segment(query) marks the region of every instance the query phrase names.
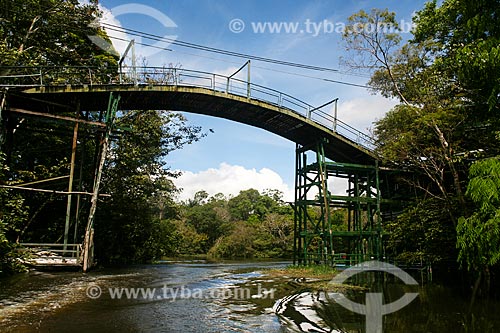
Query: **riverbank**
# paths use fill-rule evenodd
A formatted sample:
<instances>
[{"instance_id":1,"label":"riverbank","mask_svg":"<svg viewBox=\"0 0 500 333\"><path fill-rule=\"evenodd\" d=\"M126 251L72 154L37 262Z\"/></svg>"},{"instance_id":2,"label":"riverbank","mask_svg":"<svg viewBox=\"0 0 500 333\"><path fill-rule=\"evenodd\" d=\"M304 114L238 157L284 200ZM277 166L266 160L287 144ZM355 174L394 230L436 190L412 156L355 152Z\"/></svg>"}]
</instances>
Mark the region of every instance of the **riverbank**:
<instances>
[{"instance_id":1,"label":"riverbank","mask_svg":"<svg viewBox=\"0 0 500 333\"><path fill-rule=\"evenodd\" d=\"M303 266L296 266L290 265L283 268L275 268L269 269L264 272L267 276L274 277L282 277L287 278L302 279L330 280L339 273L335 268L325 265Z\"/></svg>"},{"instance_id":2,"label":"riverbank","mask_svg":"<svg viewBox=\"0 0 500 333\"><path fill-rule=\"evenodd\" d=\"M279 278L292 280L298 289L307 289L312 291L341 292L348 290L357 290L361 291L367 289L362 287L353 285L332 283L332 279L340 272L336 269L325 265L301 266L294 266L290 265L283 268L274 268L265 270L262 272L264 276L270 279L274 279Z\"/></svg>"}]
</instances>

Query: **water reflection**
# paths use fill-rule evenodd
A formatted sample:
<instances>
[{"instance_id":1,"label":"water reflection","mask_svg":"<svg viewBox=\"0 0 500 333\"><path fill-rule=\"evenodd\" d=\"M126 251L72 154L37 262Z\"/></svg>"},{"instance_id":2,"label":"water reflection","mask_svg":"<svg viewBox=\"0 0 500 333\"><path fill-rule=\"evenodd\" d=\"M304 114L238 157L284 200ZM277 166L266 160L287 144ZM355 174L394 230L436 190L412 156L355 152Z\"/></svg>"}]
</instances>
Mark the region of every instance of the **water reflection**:
<instances>
[{"instance_id":1,"label":"water reflection","mask_svg":"<svg viewBox=\"0 0 500 333\"><path fill-rule=\"evenodd\" d=\"M340 306L335 300L340 291L357 303L363 303L366 291L346 290L323 292L314 291L309 281L296 281L287 278L267 277L260 272L267 267L285 266L289 263L250 263L246 262L214 263L196 261L192 262L167 262L162 264L96 271L87 274L77 273L46 273L32 272L0 281L0 332L11 332L207 332L364 332L365 316L355 314ZM500 327L500 321L497 317L500 309L497 302L478 302L472 314L467 314L467 301L458 296L452 289L433 285L417 287L419 297L406 307L395 313L384 316L384 332L433 332L448 333L471 332L498 332ZM364 287L372 291L377 290L383 292L385 304L398 300L409 288L389 279L365 281ZM117 287L126 288L154 288L157 292L151 297L132 299L113 299L107 291ZM182 288L201 291L203 297L189 297L165 298L159 291L165 286L174 290ZM99 286L103 292L102 296L96 299L89 298L86 292L90 285ZM247 293L238 294L242 289Z\"/></svg>"},{"instance_id":2,"label":"water reflection","mask_svg":"<svg viewBox=\"0 0 500 333\"><path fill-rule=\"evenodd\" d=\"M260 307L258 289L245 299L210 297L210 295L227 295L227 290L234 290L246 284L252 285L261 275L257 270L271 266L284 266L289 263L234 263L170 262L160 265L138 266L122 269L95 271L88 274L74 273L31 273L11 278L0 282L0 331L5 332L69 332L243 332L282 332L283 328L278 319L272 312L273 299L268 307ZM135 299L114 299L107 291L111 288L148 288L156 290L154 297L139 297ZM203 292L203 297L188 297L166 300L161 292L165 286L174 290L181 288L192 291L198 290ZM86 289L90 286L98 286L103 292L101 297L94 299L87 297Z\"/></svg>"},{"instance_id":3,"label":"water reflection","mask_svg":"<svg viewBox=\"0 0 500 333\"><path fill-rule=\"evenodd\" d=\"M426 332L447 333L470 332L486 332L497 333L500 329L500 321L498 315L499 306L498 302L480 302L469 314L467 301L453 294L451 289L436 285L418 287L419 297L403 309L383 317L383 332L390 332L419 333ZM276 310L281 319L290 329L301 332L335 332L358 333L366 332L365 327L365 317L346 310L335 301L337 293L331 292L312 292L308 291L292 295L284 298L277 303ZM384 291L386 299L397 299L401 293L400 288L388 288ZM350 298L362 304L361 296L365 293L357 292L350 292Z\"/></svg>"}]
</instances>

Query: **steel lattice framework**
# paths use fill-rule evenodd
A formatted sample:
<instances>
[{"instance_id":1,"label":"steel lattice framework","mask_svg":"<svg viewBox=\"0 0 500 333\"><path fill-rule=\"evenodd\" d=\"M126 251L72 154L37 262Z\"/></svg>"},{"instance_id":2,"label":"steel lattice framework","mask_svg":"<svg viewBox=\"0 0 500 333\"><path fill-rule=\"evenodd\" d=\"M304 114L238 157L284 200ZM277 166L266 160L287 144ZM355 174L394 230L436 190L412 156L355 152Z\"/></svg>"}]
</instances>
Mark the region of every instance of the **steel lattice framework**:
<instances>
[{"instance_id":1,"label":"steel lattice framework","mask_svg":"<svg viewBox=\"0 0 500 333\"><path fill-rule=\"evenodd\" d=\"M320 140L313 146L296 146L295 199L293 206L295 212L294 227L294 263L301 265L320 263L330 265L345 264L350 265L373 259L381 260L384 256L383 238L385 234L383 228L383 215L388 219L393 215L394 205L398 206L398 201L392 200L395 192L391 185L392 172L386 169L381 170L377 160L371 165L333 162L326 159L323 147L330 144L327 140ZM333 212L338 209L343 209L347 214L347 228L341 231L333 225L332 218ZM334 184L333 179L344 179L347 185L345 195L331 193L336 189L329 188L329 184ZM384 192L387 198L381 197Z\"/></svg>"}]
</instances>

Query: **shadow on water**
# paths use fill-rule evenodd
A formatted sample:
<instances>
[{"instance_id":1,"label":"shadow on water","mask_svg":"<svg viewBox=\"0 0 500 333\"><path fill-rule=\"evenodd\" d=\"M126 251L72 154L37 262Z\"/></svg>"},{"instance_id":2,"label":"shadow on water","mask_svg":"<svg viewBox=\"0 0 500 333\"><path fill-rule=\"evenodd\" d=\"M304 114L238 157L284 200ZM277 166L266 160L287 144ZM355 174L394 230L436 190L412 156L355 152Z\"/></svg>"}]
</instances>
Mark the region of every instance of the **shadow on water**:
<instances>
[{"instance_id":1,"label":"shadow on water","mask_svg":"<svg viewBox=\"0 0 500 333\"><path fill-rule=\"evenodd\" d=\"M468 310L468 301L460 296L451 288L435 284L416 286L407 286L391 278L371 278L361 284L367 290L342 290L343 294L356 303L364 304L367 292L383 292L384 304L392 303L408 292L418 292L418 297L399 311L383 316L383 332L437 332L441 333L500 332L500 320L498 316L500 305L498 301L479 301L470 314ZM342 332L357 333L366 332L365 316L351 312L340 305L337 301L340 292L310 291L302 291L286 297L278 301L275 307L276 311L283 323L293 331L302 332Z\"/></svg>"}]
</instances>

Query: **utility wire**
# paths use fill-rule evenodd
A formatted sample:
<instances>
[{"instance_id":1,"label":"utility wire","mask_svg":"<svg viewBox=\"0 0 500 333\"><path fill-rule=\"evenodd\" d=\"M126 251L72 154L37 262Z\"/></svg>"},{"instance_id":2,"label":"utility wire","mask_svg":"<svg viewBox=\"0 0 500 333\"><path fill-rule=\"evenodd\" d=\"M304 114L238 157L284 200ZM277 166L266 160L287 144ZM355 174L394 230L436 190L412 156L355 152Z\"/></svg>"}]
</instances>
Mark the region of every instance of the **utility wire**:
<instances>
[{"instance_id":1,"label":"utility wire","mask_svg":"<svg viewBox=\"0 0 500 333\"><path fill-rule=\"evenodd\" d=\"M110 30L157 41L193 49L225 55L253 60L304 69L326 72L332 72L354 76L363 77L367 78L368 76L360 74L345 73L336 69L309 65L284 61L263 57L220 49L182 41L177 39L175 40L160 36L103 22L100 24ZM270 71L319 80L350 86L370 89L370 86L335 80L286 71L253 65L253 67ZM238 62L196 54L174 50L167 48L140 42L136 42L136 44L161 50L168 51L174 51L179 53L229 63L238 64ZM109 38L125 42L129 42L129 40L114 36L108 36ZM10 11L20 13L14 10Z\"/></svg>"},{"instance_id":2,"label":"utility wire","mask_svg":"<svg viewBox=\"0 0 500 333\"><path fill-rule=\"evenodd\" d=\"M172 44L174 45L196 49L208 52L243 58L253 60L270 63L293 67L318 71L331 72L338 72L338 70L330 68L309 65L292 62L284 61L263 57L242 53L215 48L168 38L131 29L122 27L107 23L101 23L105 28L113 31L122 32L135 36L143 37L149 39Z\"/></svg>"},{"instance_id":3,"label":"utility wire","mask_svg":"<svg viewBox=\"0 0 500 333\"><path fill-rule=\"evenodd\" d=\"M292 72L265 67L257 66L253 66L253 68L257 68L265 70L291 75L313 79L344 85L362 88L368 89L372 88L370 86L358 84L342 81L325 78ZM142 46L154 48L167 51L172 51L193 56L200 57L213 60L220 61L233 64L240 64L239 62L226 60L212 57L204 56L196 54L177 51L171 49L145 43L139 42L135 43ZM108 35L109 38L126 42L129 40L126 39L110 35Z\"/></svg>"}]
</instances>

